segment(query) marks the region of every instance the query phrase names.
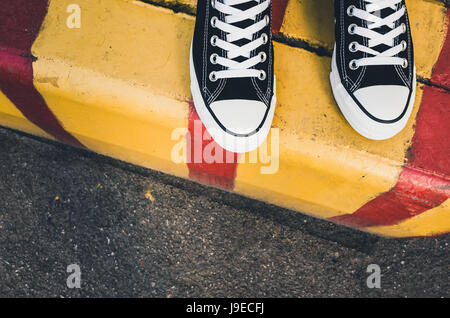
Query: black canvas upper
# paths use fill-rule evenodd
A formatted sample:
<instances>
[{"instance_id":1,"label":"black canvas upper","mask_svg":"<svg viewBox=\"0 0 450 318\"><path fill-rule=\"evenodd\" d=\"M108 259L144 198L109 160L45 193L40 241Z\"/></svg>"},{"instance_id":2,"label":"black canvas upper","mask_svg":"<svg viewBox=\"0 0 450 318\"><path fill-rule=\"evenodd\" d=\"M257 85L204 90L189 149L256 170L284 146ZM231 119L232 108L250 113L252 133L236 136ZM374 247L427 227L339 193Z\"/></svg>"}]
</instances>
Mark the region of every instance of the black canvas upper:
<instances>
[{"instance_id":1,"label":"black canvas upper","mask_svg":"<svg viewBox=\"0 0 450 318\"><path fill-rule=\"evenodd\" d=\"M407 59L408 65L405 69L400 65L380 65L362 66L355 70L350 69L349 64L351 60L374 56L363 52L350 52L349 47L350 43L355 41L363 45L368 46L368 39L355 34L353 35L348 32L348 29L351 24L355 24L361 27L367 27L367 22L346 13L349 6L354 5L358 8L365 10L367 3L362 0L334 0L335 14L336 62L339 74L343 85L349 94L362 109L367 112L359 102L355 98L352 93L361 88L379 85L398 85L408 87L412 93L412 88L414 73L414 64L413 45L411 37L410 26L407 12L396 23L396 27L403 23L406 27L406 32L402 34L395 39L395 46L403 41L407 42L407 48L396 56ZM383 18L393 13L393 9L387 8L381 11L381 17ZM391 28L385 27L373 29L375 31L384 34L390 31ZM372 48L380 52L387 50L388 46L382 44ZM397 6L400 8L405 5L404 0ZM406 112L408 102L405 106L405 110L402 114ZM375 120L382 122L384 121L373 118Z\"/></svg>"},{"instance_id":2,"label":"black canvas upper","mask_svg":"<svg viewBox=\"0 0 450 318\"><path fill-rule=\"evenodd\" d=\"M214 64L210 62L210 56L214 53L226 58L226 52L220 48L211 44L211 37L215 35L224 40L226 33L217 28L212 27L211 23L211 19L214 15L223 21L225 16L213 7L210 0L198 0L195 29L192 45L192 55L195 72L201 93L206 106L211 114L216 120L221 127L225 129L217 119L209 107L209 105L215 101L239 99L261 101L266 105L268 113L273 93L273 83L274 79L273 70L273 51L271 29L271 23L259 32L254 35L254 39L259 38L264 32L268 37L268 43L262 45L252 52L250 56L255 56L261 52L265 52L267 57L265 61L254 66L253 68L266 71L266 80L261 80L255 77L249 78L231 78L219 79L215 82L210 80L208 75L213 71L227 70L227 68L219 64ZM268 15L271 21L272 11L272 4L261 14L257 18L258 21ZM246 20L234 25L243 28L255 22L251 20ZM245 38L232 43L240 46L248 42ZM249 4L245 4L236 8L245 9ZM242 61L242 57L237 57L236 61Z\"/></svg>"}]
</instances>

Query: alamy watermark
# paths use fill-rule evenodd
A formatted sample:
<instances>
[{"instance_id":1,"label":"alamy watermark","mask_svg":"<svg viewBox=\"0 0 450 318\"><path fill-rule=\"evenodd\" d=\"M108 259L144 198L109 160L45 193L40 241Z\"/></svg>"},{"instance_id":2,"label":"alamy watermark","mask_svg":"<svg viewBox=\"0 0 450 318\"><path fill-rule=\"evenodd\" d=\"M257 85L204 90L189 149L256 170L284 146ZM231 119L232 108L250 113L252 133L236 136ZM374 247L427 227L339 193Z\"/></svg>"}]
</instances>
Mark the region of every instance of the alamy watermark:
<instances>
[{"instance_id":1,"label":"alamy watermark","mask_svg":"<svg viewBox=\"0 0 450 318\"><path fill-rule=\"evenodd\" d=\"M77 289L81 288L81 270L79 265L75 264L71 264L67 266L67 273L71 273L70 274L67 279L66 282L67 287L71 289L77 288Z\"/></svg>"},{"instance_id":2,"label":"alamy watermark","mask_svg":"<svg viewBox=\"0 0 450 318\"><path fill-rule=\"evenodd\" d=\"M183 163L187 164L192 163L205 163L209 164L216 163L241 163L260 164L260 174L274 174L278 172L279 166L279 128L272 128L268 136L257 149L246 153L241 153L237 155L231 151L226 151L216 142L213 139L206 129L202 129L202 122L195 119L193 127L194 129L190 131L186 128L177 128L172 131L171 140L176 142L172 148L171 153L171 160L175 163L179 164ZM227 143L226 137L224 142Z\"/></svg>"},{"instance_id":3,"label":"alamy watermark","mask_svg":"<svg viewBox=\"0 0 450 318\"><path fill-rule=\"evenodd\" d=\"M366 272L371 274L367 278L366 282L368 288L373 289L375 288L380 289L381 287L381 270L379 265L375 264L370 264L367 268Z\"/></svg>"},{"instance_id":4,"label":"alamy watermark","mask_svg":"<svg viewBox=\"0 0 450 318\"><path fill-rule=\"evenodd\" d=\"M67 18L66 23L67 27L70 29L81 28L81 9L79 5L77 4L71 4L67 6L66 12L70 14Z\"/></svg>"}]
</instances>

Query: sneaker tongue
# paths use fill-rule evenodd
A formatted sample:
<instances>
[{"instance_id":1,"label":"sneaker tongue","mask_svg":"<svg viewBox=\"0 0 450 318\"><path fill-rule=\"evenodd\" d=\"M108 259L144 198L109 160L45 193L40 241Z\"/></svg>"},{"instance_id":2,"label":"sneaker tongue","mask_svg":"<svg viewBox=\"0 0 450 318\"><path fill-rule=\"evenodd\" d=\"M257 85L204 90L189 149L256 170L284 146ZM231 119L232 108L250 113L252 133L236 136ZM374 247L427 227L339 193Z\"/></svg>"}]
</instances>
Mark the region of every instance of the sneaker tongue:
<instances>
[{"instance_id":1,"label":"sneaker tongue","mask_svg":"<svg viewBox=\"0 0 450 318\"><path fill-rule=\"evenodd\" d=\"M233 6L235 8L244 11L249 9L259 4L255 1L250 1L248 2ZM251 19L247 19L242 21L234 23L232 24L235 26L243 29L255 23L255 21Z\"/></svg>"},{"instance_id":2,"label":"sneaker tongue","mask_svg":"<svg viewBox=\"0 0 450 318\"><path fill-rule=\"evenodd\" d=\"M251 8L259 4L257 3L259 2L251 0L247 2L235 5L233 7L238 9L241 10L246 10Z\"/></svg>"},{"instance_id":3,"label":"sneaker tongue","mask_svg":"<svg viewBox=\"0 0 450 318\"><path fill-rule=\"evenodd\" d=\"M396 70L390 66L382 65L376 65L366 69L367 76L365 76L360 85L360 88L369 87L379 85L398 85L401 80ZM372 14L376 16L381 18L385 18L395 12L391 7L373 12ZM380 27L372 29L372 30L381 34L382 35L386 34L393 29L385 25ZM383 44L371 48L379 52L383 52L391 48L390 46ZM370 22L368 22L368 26L370 26Z\"/></svg>"},{"instance_id":4,"label":"sneaker tongue","mask_svg":"<svg viewBox=\"0 0 450 318\"><path fill-rule=\"evenodd\" d=\"M231 24L242 29L244 29L256 23L256 21L251 19L247 19L242 21ZM245 3L244 3L233 6L233 7L244 11L249 9L259 4L255 1L250 1ZM234 41L233 44L240 46L242 46L250 42L248 39L239 39L241 40ZM248 59L241 56L242 57L237 57L235 60L239 62Z\"/></svg>"},{"instance_id":5,"label":"sneaker tongue","mask_svg":"<svg viewBox=\"0 0 450 318\"><path fill-rule=\"evenodd\" d=\"M392 8L388 7L378 11L372 12L372 14L383 19L394 13L394 11ZM383 35L388 33L393 30L389 27L385 25L382 26L377 28L371 29ZM374 49L380 52L382 52L392 47L384 44L381 44L373 48ZM368 22L368 26L370 26L371 22Z\"/></svg>"}]
</instances>

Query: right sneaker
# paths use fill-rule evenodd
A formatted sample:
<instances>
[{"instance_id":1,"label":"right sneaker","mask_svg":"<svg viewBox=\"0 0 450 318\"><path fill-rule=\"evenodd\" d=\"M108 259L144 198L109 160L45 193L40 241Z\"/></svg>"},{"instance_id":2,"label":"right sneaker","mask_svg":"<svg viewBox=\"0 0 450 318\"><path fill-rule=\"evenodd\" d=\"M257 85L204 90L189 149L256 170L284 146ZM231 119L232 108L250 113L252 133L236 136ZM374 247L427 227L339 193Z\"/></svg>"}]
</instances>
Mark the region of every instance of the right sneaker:
<instances>
[{"instance_id":1,"label":"right sneaker","mask_svg":"<svg viewBox=\"0 0 450 318\"><path fill-rule=\"evenodd\" d=\"M404 0L335 0L335 36L336 40L332 60L332 68L330 77L333 93L339 107L346 119L357 132L369 139L380 140L391 138L404 128L411 114L415 102L416 79L412 41L408 16Z\"/></svg>"},{"instance_id":2,"label":"right sneaker","mask_svg":"<svg viewBox=\"0 0 450 318\"><path fill-rule=\"evenodd\" d=\"M191 46L190 63L191 90L196 111L212 138L223 148L233 152L242 153L256 149L266 138L271 127L276 103L275 90L275 78L273 70L273 52L271 28L272 7L271 0L199 0L197 4L197 14L194 34Z\"/></svg>"}]
</instances>

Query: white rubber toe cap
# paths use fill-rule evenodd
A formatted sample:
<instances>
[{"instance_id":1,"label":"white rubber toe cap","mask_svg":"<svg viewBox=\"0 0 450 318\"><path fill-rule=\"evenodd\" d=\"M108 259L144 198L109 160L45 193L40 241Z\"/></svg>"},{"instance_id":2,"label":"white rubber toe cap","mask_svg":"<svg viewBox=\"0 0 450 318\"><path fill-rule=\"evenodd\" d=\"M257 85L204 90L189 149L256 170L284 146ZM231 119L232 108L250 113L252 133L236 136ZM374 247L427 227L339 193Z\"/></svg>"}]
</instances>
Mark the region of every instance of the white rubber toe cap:
<instances>
[{"instance_id":1,"label":"white rubber toe cap","mask_svg":"<svg viewBox=\"0 0 450 318\"><path fill-rule=\"evenodd\" d=\"M407 104L409 94L410 90L406 86L390 85L385 85L381 86L374 86L362 88L355 91L354 95L364 108L373 116L382 120L392 120L396 119L401 115Z\"/></svg>"},{"instance_id":2,"label":"white rubber toe cap","mask_svg":"<svg viewBox=\"0 0 450 318\"><path fill-rule=\"evenodd\" d=\"M266 112L267 108L264 102L248 100L224 100L211 103L210 107L215 116L226 129L232 133L245 135L253 132L260 126Z\"/></svg>"}]
</instances>

